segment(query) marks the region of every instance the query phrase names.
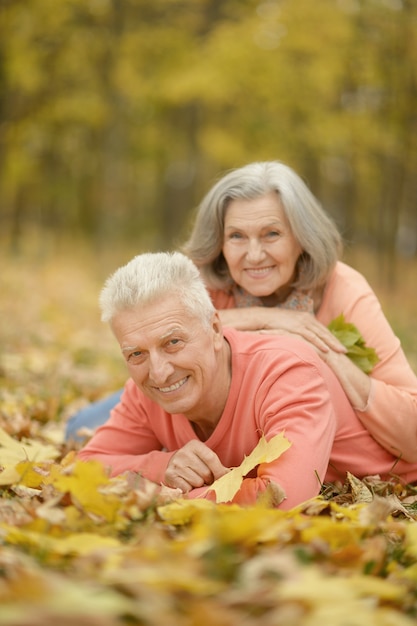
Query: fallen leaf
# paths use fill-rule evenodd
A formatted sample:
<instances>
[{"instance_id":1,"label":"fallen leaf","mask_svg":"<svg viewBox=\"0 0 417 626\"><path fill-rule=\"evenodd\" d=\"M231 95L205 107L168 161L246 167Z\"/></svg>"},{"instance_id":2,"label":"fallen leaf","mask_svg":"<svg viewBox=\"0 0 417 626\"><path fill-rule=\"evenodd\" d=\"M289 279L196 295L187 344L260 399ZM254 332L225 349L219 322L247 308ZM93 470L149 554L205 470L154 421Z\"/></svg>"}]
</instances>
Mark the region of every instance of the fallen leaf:
<instances>
[{"instance_id":1,"label":"fallen leaf","mask_svg":"<svg viewBox=\"0 0 417 626\"><path fill-rule=\"evenodd\" d=\"M94 461L83 462L78 460L73 466L70 473L55 473L51 480L55 488L64 493L69 492L76 503L87 511L103 518L109 522L115 522L120 504L119 499L114 494L100 493L100 488L104 487L109 484L110 479L103 466L100 462Z\"/></svg>"},{"instance_id":2,"label":"fallen leaf","mask_svg":"<svg viewBox=\"0 0 417 626\"><path fill-rule=\"evenodd\" d=\"M0 462L2 470L0 473L0 485L9 485L19 480L19 473L15 469L16 465L22 461L35 461L39 462L56 459L59 455L59 452L56 446L41 443L34 440L17 440L8 435L4 429L0 427Z\"/></svg>"},{"instance_id":3,"label":"fallen leaf","mask_svg":"<svg viewBox=\"0 0 417 626\"><path fill-rule=\"evenodd\" d=\"M268 463L277 460L291 445L282 432L267 441L263 434L257 445L254 449L243 461L239 467L233 468L226 474L212 483L207 491L214 491L216 495L216 503L230 502L240 489L244 477L253 469L261 463Z\"/></svg>"},{"instance_id":4,"label":"fallen leaf","mask_svg":"<svg viewBox=\"0 0 417 626\"><path fill-rule=\"evenodd\" d=\"M349 472L347 472L347 476L346 481L350 487L353 497L353 502L357 503L364 502L372 502L373 498L373 495L369 488L359 479Z\"/></svg>"}]
</instances>

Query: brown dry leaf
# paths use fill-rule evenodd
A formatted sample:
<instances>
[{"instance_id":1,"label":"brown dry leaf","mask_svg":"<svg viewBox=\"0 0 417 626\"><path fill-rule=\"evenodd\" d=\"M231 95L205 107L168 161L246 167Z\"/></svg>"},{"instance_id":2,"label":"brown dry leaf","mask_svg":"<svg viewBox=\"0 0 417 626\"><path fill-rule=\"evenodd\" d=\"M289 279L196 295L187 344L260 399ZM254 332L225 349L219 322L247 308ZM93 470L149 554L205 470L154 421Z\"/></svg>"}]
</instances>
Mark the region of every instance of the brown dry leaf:
<instances>
[{"instance_id":1,"label":"brown dry leaf","mask_svg":"<svg viewBox=\"0 0 417 626\"><path fill-rule=\"evenodd\" d=\"M413 516L409 512L402 504L395 494L393 494L384 497L374 496L372 501L368 506L361 509L360 514L360 519L363 524L371 525L371 523L375 525L386 520L388 516L394 513L401 512L406 517L411 520L413 520Z\"/></svg>"},{"instance_id":2,"label":"brown dry leaf","mask_svg":"<svg viewBox=\"0 0 417 626\"><path fill-rule=\"evenodd\" d=\"M361 502L372 502L373 498L373 494L370 490L364 483L349 472L347 472L347 479L346 481L350 487L353 497L353 501L358 503Z\"/></svg>"},{"instance_id":3,"label":"brown dry leaf","mask_svg":"<svg viewBox=\"0 0 417 626\"><path fill-rule=\"evenodd\" d=\"M52 526L64 526L67 520L67 517L65 511L62 507L58 506L62 499L62 495L47 500L36 508L36 515L37 517L46 521Z\"/></svg>"}]
</instances>

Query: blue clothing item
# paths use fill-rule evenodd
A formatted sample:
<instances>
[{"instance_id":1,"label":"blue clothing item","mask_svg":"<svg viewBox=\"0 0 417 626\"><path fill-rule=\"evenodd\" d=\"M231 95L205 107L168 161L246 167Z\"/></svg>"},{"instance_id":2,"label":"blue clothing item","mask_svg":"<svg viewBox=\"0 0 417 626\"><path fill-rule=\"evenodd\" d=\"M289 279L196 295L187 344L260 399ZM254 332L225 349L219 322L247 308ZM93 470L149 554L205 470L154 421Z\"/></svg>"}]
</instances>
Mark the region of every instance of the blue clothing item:
<instances>
[{"instance_id":1,"label":"blue clothing item","mask_svg":"<svg viewBox=\"0 0 417 626\"><path fill-rule=\"evenodd\" d=\"M69 419L66 426L65 439L67 440L82 441L84 438L77 435L77 431L85 427L90 429L94 429L106 422L110 415L110 411L117 405L120 400L123 390L122 389L103 399L95 402L87 406L76 413Z\"/></svg>"}]
</instances>

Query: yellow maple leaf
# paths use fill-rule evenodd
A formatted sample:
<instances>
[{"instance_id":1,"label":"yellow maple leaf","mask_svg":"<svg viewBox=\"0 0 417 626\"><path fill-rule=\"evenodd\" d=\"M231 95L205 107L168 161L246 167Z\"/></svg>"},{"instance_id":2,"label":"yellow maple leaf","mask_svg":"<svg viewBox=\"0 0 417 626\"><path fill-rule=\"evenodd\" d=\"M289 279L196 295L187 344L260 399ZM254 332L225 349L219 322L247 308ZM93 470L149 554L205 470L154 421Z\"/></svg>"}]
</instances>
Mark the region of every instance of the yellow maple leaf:
<instances>
[{"instance_id":1,"label":"yellow maple leaf","mask_svg":"<svg viewBox=\"0 0 417 626\"><path fill-rule=\"evenodd\" d=\"M157 509L159 515L161 519L173 525L186 525L193 521L195 517L201 513L206 514L208 510L212 509L216 505L212 502L204 499L196 500L180 499L168 504L160 506Z\"/></svg>"},{"instance_id":2,"label":"yellow maple leaf","mask_svg":"<svg viewBox=\"0 0 417 626\"><path fill-rule=\"evenodd\" d=\"M334 519L330 517L312 517L309 523L304 526L300 531L301 540L306 544L320 540L324 544L328 544L331 550L338 550L348 546L358 545L365 532L364 527L350 523L341 524L338 519Z\"/></svg>"},{"instance_id":3,"label":"yellow maple leaf","mask_svg":"<svg viewBox=\"0 0 417 626\"><path fill-rule=\"evenodd\" d=\"M40 462L52 460L58 457L59 453L55 446L43 444L37 441L27 439L19 441L8 435L4 429L0 428L0 462L2 470L0 473L0 485L8 485L19 481L20 476L20 472L15 469L17 464L23 461L35 461Z\"/></svg>"},{"instance_id":4,"label":"yellow maple leaf","mask_svg":"<svg viewBox=\"0 0 417 626\"><path fill-rule=\"evenodd\" d=\"M411 524L406 526L406 544L405 542L406 553L415 559L417 558L417 525Z\"/></svg>"},{"instance_id":5,"label":"yellow maple leaf","mask_svg":"<svg viewBox=\"0 0 417 626\"><path fill-rule=\"evenodd\" d=\"M254 450L243 460L240 466L233 468L226 474L212 483L207 491L214 491L216 495L216 502L219 503L231 501L240 488L244 477L253 469L261 463L268 463L277 460L291 445L282 432L267 441L263 434Z\"/></svg>"},{"instance_id":6,"label":"yellow maple leaf","mask_svg":"<svg viewBox=\"0 0 417 626\"><path fill-rule=\"evenodd\" d=\"M102 464L96 461L89 461L87 462L77 461L70 470L60 471L59 465L51 468L51 475L47 482L51 482L55 488L64 493L69 492L73 498L85 511L104 518L107 522L113 522L117 516L117 513L120 508L120 500L116 496L106 493L101 493L100 489L109 483L109 478Z\"/></svg>"},{"instance_id":7,"label":"yellow maple leaf","mask_svg":"<svg viewBox=\"0 0 417 626\"><path fill-rule=\"evenodd\" d=\"M57 537L49 536L45 533L3 525L2 530L9 544L21 545L37 549L41 549L45 556L86 555L105 549L117 549L121 547L121 543L118 539L111 537L101 536L95 533L72 533L65 537Z\"/></svg>"},{"instance_id":8,"label":"yellow maple leaf","mask_svg":"<svg viewBox=\"0 0 417 626\"><path fill-rule=\"evenodd\" d=\"M50 466L44 462L45 463L39 463L31 461L21 461L15 466L15 470L18 474L19 478L18 483L27 487L34 488L39 488L45 481L49 474Z\"/></svg>"}]
</instances>

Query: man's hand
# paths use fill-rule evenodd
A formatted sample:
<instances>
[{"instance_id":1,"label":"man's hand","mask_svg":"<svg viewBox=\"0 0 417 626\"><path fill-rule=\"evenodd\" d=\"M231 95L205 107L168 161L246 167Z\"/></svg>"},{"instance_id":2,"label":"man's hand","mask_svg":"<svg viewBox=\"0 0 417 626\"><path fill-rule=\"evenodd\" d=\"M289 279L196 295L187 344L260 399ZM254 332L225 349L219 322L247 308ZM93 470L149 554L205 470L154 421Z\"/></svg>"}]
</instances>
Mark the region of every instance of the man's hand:
<instances>
[{"instance_id":1,"label":"man's hand","mask_svg":"<svg viewBox=\"0 0 417 626\"><path fill-rule=\"evenodd\" d=\"M198 440L192 440L176 452L172 457L166 469L164 484L172 488L180 488L184 494L194 488L210 485L216 480L228 472L230 470L223 466L218 457L213 451L202 442Z\"/></svg>"}]
</instances>

